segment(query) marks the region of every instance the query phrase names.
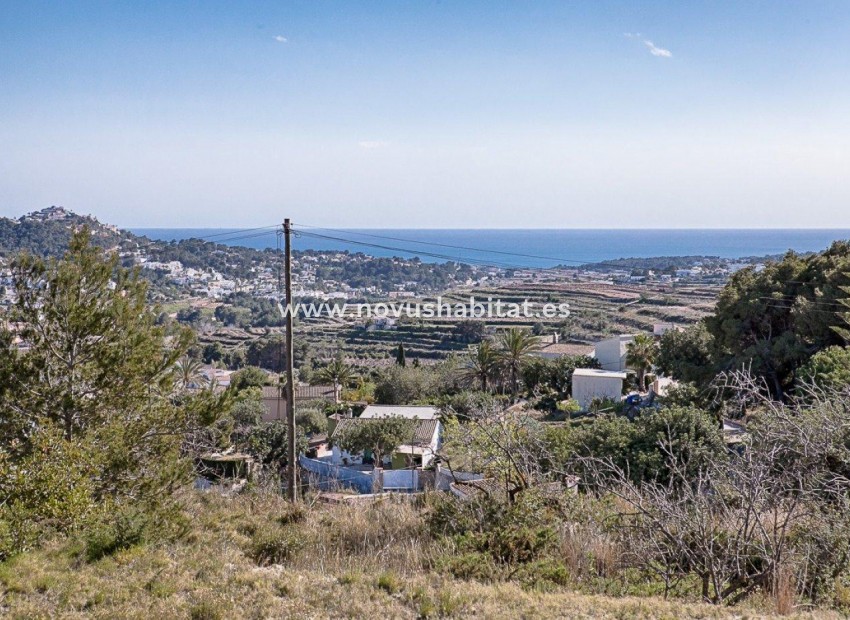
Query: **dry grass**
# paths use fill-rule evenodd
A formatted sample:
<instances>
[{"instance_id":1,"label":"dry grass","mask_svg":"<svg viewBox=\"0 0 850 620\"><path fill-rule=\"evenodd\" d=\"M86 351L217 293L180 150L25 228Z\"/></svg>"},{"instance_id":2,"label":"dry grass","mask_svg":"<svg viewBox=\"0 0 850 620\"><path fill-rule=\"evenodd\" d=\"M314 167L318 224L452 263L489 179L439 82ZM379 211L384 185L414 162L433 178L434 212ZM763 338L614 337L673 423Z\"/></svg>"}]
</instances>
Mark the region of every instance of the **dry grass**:
<instances>
[{"instance_id":1,"label":"dry grass","mask_svg":"<svg viewBox=\"0 0 850 620\"><path fill-rule=\"evenodd\" d=\"M621 551L615 542L611 541L607 535L596 531L592 528L580 523L569 523L561 527L559 542L559 551L565 564L575 578L581 579L590 575L605 578L614 577L620 564Z\"/></svg>"},{"instance_id":2,"label":"dry grass","mask_svg":"<svg viewBox=\"0 0 850 620\"><path fill-rule=\"evenodd\" d=\"M779 571L778 577L773 592L775 602L776 612L781 615L788 615L792 613L796 607L797 601L796 581L794 573L789 567L783 566Z\"/></svg>"},{"instance_id":3,"label":"dry grass","mask_svg":"<svg viewBox=\"0 0 850 620\"><path fill-rule=\"evenodd\" d=\"M309 510L293 509L276 496L245 496L228 499L211 494L191 497L187 503L194 528L188 538L177 542L138 546L88 564L74 541L56 541L39 551L26 554L0 565L0 614L13 618L57 617L76 618L215 618L436 617L464 617L683 618L762 617L751 610L731 609L650 598L616 598L578 594L560 587L542 592L522 588L514 583L484 584L453 579L427 570L433 557L442 551L427 536L417 506L406 502L386 502L370 506L316 505ZM282 555L271 561L258 561L257 548ZM608 566L590 569L606 573ZM839 617L825 612L817 617Z\"/></svg>"}]
</instances>

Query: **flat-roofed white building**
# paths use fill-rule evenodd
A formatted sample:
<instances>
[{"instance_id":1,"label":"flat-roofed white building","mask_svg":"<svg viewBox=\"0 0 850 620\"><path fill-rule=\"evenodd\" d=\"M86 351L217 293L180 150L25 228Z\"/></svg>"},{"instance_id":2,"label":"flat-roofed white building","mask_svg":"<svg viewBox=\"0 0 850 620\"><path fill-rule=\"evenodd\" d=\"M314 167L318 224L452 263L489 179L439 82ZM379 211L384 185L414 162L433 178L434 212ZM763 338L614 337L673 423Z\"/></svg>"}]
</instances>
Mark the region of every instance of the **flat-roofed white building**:
<instances>
[{"instance_id":1,"label":"flat-roofed white building","mask_svg":"<svg viewBox=\"0 0 850 620\"><path fill-rule=\"evenodd\" d=\"M610 399L618 401L622 398L623 382L627 376L625 372L583 368L574 370L572 377L572 396L584 410L589 408L594 399Z\"/></svg>"}]
</instances>

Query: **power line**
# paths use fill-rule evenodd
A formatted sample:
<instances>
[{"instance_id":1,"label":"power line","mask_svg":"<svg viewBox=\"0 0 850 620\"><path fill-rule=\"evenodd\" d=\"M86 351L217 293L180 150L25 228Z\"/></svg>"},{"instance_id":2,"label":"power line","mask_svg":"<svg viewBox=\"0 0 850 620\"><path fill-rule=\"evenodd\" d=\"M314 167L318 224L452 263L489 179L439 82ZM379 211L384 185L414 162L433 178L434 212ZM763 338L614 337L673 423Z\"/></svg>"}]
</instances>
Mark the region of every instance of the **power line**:
<instances>
[{"instance_id":1,"label":"power line","mask_svg":"<svg viewBox=\"0 0 850 620\"><path fill-rule=\"evenodd\" d=\"M254 233L261 230L266 232L260 233L256 235L251 235L245 238L250 238L254 236L260 237L261 236L274 233L276 229L280 229L280 223L273 226L259 226L255 228L246 228L230 230L224 232L212 233L208 235L201 235L189 237L185 239L172 239L169 241L186 241L190 239L199 239L202 241L224 237L228 237L242 235L246 233ZM241 239L244 237L233 237L237 239ZM224 239L224 241L229 241L232 239Z\"/></svg>"},{"instance_id":2,"label":"power line","mask_svg":"<svg viewBox=\"0 0 850 620\"><path fill-rule=\"evenodd\" d=\"M239 234L233 233L233 235L228 237L223 237L212 241L201 239L203 241L207 241L211 243L224 244L245 240L258 238L271 236L276 234L276 230L267 230L259 233L243 234Z\"/></svg>"},{"instance_id":3,"label":"power line","mask_svg":"<svg viewBox=\"0 0 850 620\"><path fill-rule=\"evenodd\" d=\"M561 264L570 263L581 265L602 265L624 269L628 268L612 261L595 261L521 253L457 245L375 234L352 230L336 229L303 224L298 225L318 230L324 230L333 232L408 243L487 254L493 254L539 260L547 260ZM406 250L410 253L416 254L416 250Z\"/></svg>"},{"instance_id":4,"label":"power line","mask_svg":"<svg viewBox=\"0 0 850 620\"><path fill-rule=\"evenodd\" d=\"M484 266L493 266L511 269L538 270L543 270L546 268L524 266L497 261L491 261L473 258L461 258L450 255L420 250L359 241L345 238L304 231L299 232L304 236L336 241L352 245L394 251L415 256L425 256L458 263L478 264Z\"/></svg>"},{"instance_id":5,"label":"power line","mask_svg":"<svg viewBox=\"0 0 850 620\"><path fill-rule=\"evenodd\" d=\"M279 224L275 225L258 227L255 228L239 229L202 236L194 237L195 238L203 240L221 237L264 230L269 232L263 233L257 236L274 233L276 229L280 228Z\"/></svg>"}]
</instances>

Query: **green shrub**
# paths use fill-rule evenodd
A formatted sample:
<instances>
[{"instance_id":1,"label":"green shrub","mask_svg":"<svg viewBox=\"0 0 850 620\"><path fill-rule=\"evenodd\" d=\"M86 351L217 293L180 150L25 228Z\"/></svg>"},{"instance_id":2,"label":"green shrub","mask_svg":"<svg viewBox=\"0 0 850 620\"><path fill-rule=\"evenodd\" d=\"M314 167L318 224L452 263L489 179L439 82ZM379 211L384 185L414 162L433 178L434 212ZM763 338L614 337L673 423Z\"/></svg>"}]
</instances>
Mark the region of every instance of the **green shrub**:
<instances>
[{"instance_id":1,"label":"green shrub","mask_svg":"<svg viewBox=\"0 0 850 620\"><path fill-rule=\"evenodd\" d=\"M419 618L424 619L434 617L438 615L438 609L436 604L430 596L425 588L419 586L414 591L411 597L411 601L416 605L417 613Z\"/></svg>"},{"instance_id":2,"label":"green shrub","mask_svg":"<svg viewBox=\"0 0 850 620\"><path fill-rule=\"evenodd\" d=\"M498 580L500 576L500 569L489 554L474 551L455 555L448 555L441 558L437 563L439 569L457 578L467 580L474 580L484 582L490 582Z\"/></svg>"},{"instance_id":3,"label":"green shrub","mask_svg":"<svg viewBox=\"0 0 850 620\"><path fill-rule=\"evenodd\" d=\"M291 560L304 547L304 541L289 527L273 526L269 529L259 529L252 538L249 555L260 565L281 564Z\"/></svg>"},{"instance_id":4,"label":"green shrub","mask_svg":"<svg viewBox=\"0 0 850 620\"><path fill-rule=\"evenodd\" d=\"M439 615L442 617L450 617L461 611L465 606L467 601L465 597L461 595L456 595L447 589L443 589L439 592L437 602Z\"/></svg>"},{"instance_id":5,"label":"green shrub","mask_svg":"<svg viewBox=\"0 0 850 620\"><path fill-rule=\"evenodd\" d=\"M510 505L501 520L492 527L487 538L487 549L497 561L511 564L531 562L539 558L555 546L558 536L552 524L556 522L551 507L543 497L529 491L520 495L514 504Z\"/></svg>"},{"instance_id":6,"label":"green shrub","mask_svg":"<svg viewBox=\"0 0 850 620\"><path fill-rule=\"evenodd\" d=\"M220 608L214 601L208 600L203 600L194 604L190 609L189 615L191 620L219 620L224 617L224 615Z\"/></svg>"},{"instance_id":7,"label":"green shrub","mask_svg":"<svg viewBox=\"0 0 850 620\"><path fill-rule=\"evenodd\" d=\"M502 522L508 504L488 497L476 497L468 501L461 501L448 494L433 494L428 497L427 504L427 516L426 521L433 537L462 535L471 532L477 532L486 531Z\"/></svg>"},{"instance_id":8,"label":"green shrub","mask_svg":"<svg viewBox=\"0 0 850 620\"><path fill-rule=\"evenodd\" d=\"M571 398L570 399L559 401L557 406L558 410L567 413L577 413L581 411L581 405L575 399Z\"/></svg>"},{"instance_id":9,"label":"green shrub","mask_svg":"<svg viewBox=\"0 0 850 620\"><path fill-rule=\"evenodd\" d=\"M149 515L135 510L125 510L111 516L107 519L93 523L86 527L83 536L85 545L84 552L87 561L93 562L122 550L135 546L145 541L150 527Z\"/></svg>"},{"instance_id":10,"label":"green shrub","mask_svg":"<svg viewBox=\"0 0 850 620\"><path fill-rule=\"evenodd\" d=\"M379 589L383 590L389 594L394 594L401 590L401 582L394 572L384 572L377 577L376 585Z\"/></svg>"},{"instance_id":11,"label":"green shrub","mask_svg":"<svg viewBox=\"0 0 850 620\"><path fill-rule=\"evenodd\" d=\"M323 433L327 432L328 426L328 420L326 415L321 411L315 408L299 408L295 413L295 421L298 428L301 432L309 436L315 434Z\"/></svg>"},{"instance_id":12,"label":"green shrub","mask_svg":"<svg viewBox=\"0 0 850 620\"><path fill-rule=\"evenodd\" d=\"M0 509L0 560L37 545L40 540L51 531L71 531L87 519L94 510L91 456L80 442L65 442L59 432L51 429L32 435L33 451L22 458L14 461L7 452L0 450L0 497L4 497Z\"/></svg>"},{"instance_id":13,"label":"green shrub","mask_svg":"<svg viewBox=\"0 0 850 620\"><path fill-rule=\"evenodd\" d=\"M437 497L430 501L428 519L433 537L445 536L452 538L457 548L463 551L489 555L497 564L520 564L537 560L556 548L559 535L552 525L558 522L557 515L551 503L531 491L519 495L513 504L502 498L481 495L471 500L462 501L450 496ZM449 572L462 576L467 567L461 563L448 566Z\"/></svg>"},{"instance_id":14,"label":"green shrub","mask_svg":"<svg viewBox=\"0 0 850 620\"><path fill-rule=\"evenodd\" d=\"M508 563L523 563L532 561L540 556L544 552L552 547L557 538L556 534L553 529L547 526L539 526L509 525L503 529L498 529L494 531L488 542L489 551L497 560Z\"/></svg>"},{"instance_id":15,"label":"green shrub","mask_svg":"<svg viewBox=\"0 0 850 620\"><path fill-rule=\"evenodd\" d=\"M570 573L567 567L561 562L547 558L524 565L516 574L516 578L526 587L545 590L550 589L550 586L567 586L570 582Z\"/></svg>"}]
</instances>

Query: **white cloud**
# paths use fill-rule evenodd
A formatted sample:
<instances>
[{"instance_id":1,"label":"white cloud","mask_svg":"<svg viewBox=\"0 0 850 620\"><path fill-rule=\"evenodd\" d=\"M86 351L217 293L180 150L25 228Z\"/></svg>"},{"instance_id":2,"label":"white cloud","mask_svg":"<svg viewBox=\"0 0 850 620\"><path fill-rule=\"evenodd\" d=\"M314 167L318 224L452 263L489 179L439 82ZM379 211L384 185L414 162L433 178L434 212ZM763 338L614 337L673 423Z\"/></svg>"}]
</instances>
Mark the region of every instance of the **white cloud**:
<instances>
[{"instance_id":1,"label":"white cloud","mask_svg":"<svg viewBox=\"0 0 850 620\"><path fill-rule=\"evenodd\" d=\"M653 56L665 58L671 58L673 55L671 51L663 48L658 47L650 40L644 39L641 33L631 33L627 32L623 34L625 38L640 40L647 48Z\"/></svg>"},{"instance_id":2,"label":"white cloud","mask_svg":"<svg viewBox=\"0 0 850 620\"><path fill-rule=\"evenodd\" d=\"M649 40L643 40L644 45L649 49L650 53L654 56L668 58L672 57L672 52L666 49L655 46L653 42Z\"/></svg>"},{"instance_id":3,"label":"white cloud","mask_svg":"<svg viewBox=\"0 0 850 620\"><path fill-rule=\"evenodd\" d=\"M375 149L387 147L390 143L388 141L380 140L367 140L361 141L357 144L362 148L367 149Z\"/></svg>"},{"instance_id":4,"label":"white cloud","mask_svg":"<svg viewBox=\"0 0 850 620\"><path fill-rule=\"evenodd\" d=\"M275 41L282 43L287 43L288 41L289 40L285 37L281 35L278 35L274 37Z\"/></svg>"}]
</instances>

